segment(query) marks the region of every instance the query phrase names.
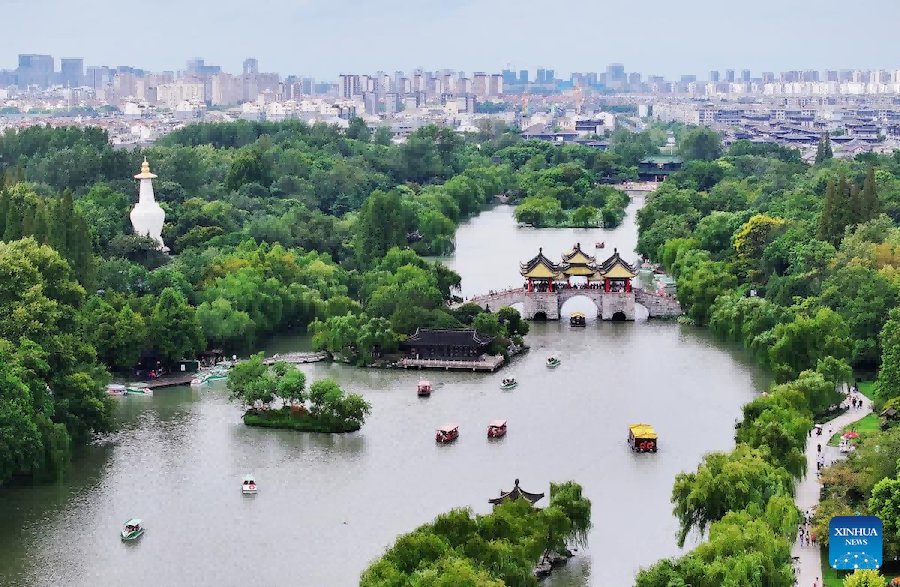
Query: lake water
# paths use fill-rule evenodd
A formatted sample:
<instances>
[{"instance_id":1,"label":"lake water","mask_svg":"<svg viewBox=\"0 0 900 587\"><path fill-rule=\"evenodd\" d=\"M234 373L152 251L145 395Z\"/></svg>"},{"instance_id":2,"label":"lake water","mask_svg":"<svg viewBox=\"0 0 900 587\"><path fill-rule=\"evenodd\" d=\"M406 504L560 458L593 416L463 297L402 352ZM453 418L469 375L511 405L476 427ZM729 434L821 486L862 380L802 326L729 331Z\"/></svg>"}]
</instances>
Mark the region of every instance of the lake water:
<instances>
[{"instance_id":1,"label":"lake water","mask_svg":"<svg viewBox=\"0 0 900 587\"><path fill-rule=\"evenodd\" d=\"M199 392L184 387L159 390L154 397L120 398L117 413L120 431L78 452L70 474L61 484L0 489L0 584L25 587L190 586L356 586L360 572L400 535L454 507L469 507L480 514L491 511L487 499L511 488L518 477L524 490L549 493L549 482L576 479L592 501L594 525L587 548L549 580L550 587L628 586L639 567L678 553L669 497L676 473L694 469L703 453L733 447L733 426L742 406L769 382L743 355L691 327L639 319L633 323L590 322L587 328L571 329L566 321L533 324L527 340L532 350L495 374L360 369L320 363L303 367L311 378L333 377L348 390L363 394L373 405L372 415L359 434L322 435L249 428L241 424L241 411L221 382ZM462 275L463 297L521 284L518 263L532 257L540 246L552 260L577 241L590 253L595 241L606 241L601 260L616 247L627 261L635 258L634 203L623 225L612 231L516 229L510 206L494 207L459 228L456 254L444 261ZM652 423L661 437L657 454L633 455L625 444L628 423ZM120 525L130 517L142 517L147 533L136 543L119 542ZM450 445L436 446L433 429L449 421L460 425L460 440ZM268 353L308 348L308 337L282 337L268 344ZM489 420L508 419L510 433L498 442L485 439ZM257 475L259 495L242 497L239 485L245 472ZM414 389L420 377L430 379L438 387L430 399L417 399ZM591 309L586 298L567 301L563 314ZM500 392L500 379L513 374L521 384L512 392ZM563 366L549 371L543 364L549 353L559 353Z\"/></svg>"}]
</instances>

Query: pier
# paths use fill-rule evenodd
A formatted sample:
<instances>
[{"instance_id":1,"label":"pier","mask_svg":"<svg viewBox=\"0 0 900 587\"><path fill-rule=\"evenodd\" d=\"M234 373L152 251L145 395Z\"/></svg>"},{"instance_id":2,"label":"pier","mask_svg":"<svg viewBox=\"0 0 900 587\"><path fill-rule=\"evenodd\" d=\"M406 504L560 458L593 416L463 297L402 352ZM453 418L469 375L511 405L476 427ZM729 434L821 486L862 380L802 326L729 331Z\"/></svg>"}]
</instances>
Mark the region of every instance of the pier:
<instances>
[{"instance_id":1,"label":"pier","mask_svg":"<svg viewBox=\"0 0 900 587\"><path fill-rule=\"evenodd\" d=\"M504 360L502 355L486 356L476 360L426 359L405 358L400 361L400 365L404 368L459 370L484 371L493 372L503 364Z\"/></svg>"},{"instance_id":2,"label":"pier","mask_svg":"<svg viewBox=\"0 0 900 587\"><path fill-rule=\"evenodd\" d=\"M318 352L295 352L283 354L277 354L270 358L264 359L264 364L268 365L272 365L277 362L282 361L294 364L302 364L319 362L329 359L330 355L324 351Z\"/></svg>"}]
</instances>

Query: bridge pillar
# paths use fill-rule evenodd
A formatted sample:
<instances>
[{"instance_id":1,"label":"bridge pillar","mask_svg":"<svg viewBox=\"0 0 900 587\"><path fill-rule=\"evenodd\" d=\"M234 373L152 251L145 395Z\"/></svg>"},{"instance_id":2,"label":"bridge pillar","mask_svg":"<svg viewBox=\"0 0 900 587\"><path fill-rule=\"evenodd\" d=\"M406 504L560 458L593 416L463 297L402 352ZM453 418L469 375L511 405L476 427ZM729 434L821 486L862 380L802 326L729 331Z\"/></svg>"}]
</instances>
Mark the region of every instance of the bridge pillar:
<instances>
[{"instance_id":1,"label":"bridge pillar","mask_svg":"<svg viewBox=\"0 0 900 587\"><path fill-rule=\"evenodd\" d=\"M602 294L602 300L601 319L607 321L612 321L616 313L620 313L624 314L626 320L631 321L635 320L635 297L633 292L611 292Z\"/></svg>"},{"instance_id":2,"label":"bridge pillar","mask_svg":"<svg viewBox=\"0 0 900 587\"><path fill-rule=\"evenodd\" d=\"M522 317L527 320L533 320L538 313L543 313L547 320L558 320L560 315L559 312L560 305L559 296L556 292L530 292L525 294L523 304L523 312Z\"/></svg>"}]
</instances>

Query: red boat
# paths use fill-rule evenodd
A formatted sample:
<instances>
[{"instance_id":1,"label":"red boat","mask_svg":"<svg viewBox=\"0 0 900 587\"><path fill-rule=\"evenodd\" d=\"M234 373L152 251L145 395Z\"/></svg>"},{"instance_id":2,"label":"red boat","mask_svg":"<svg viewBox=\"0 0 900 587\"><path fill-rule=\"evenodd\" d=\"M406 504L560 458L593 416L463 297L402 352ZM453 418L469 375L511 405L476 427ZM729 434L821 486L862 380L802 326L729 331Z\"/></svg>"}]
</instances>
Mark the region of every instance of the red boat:
<instances>
[{"instance_id":1,"label":"red boat","mask_svg":"<svg viewBox=\"0 0 900 587\"><path fill-rule=\"evenodd\" d=\"M500 438L506 435L507 429L507 420L493 420L489 425L487 431L487 438Z\"/></svg>"},{"instance_id":2,"label":"red boat","mask_svg":"<svg viewBox=\"0 0 900 587\"><path fill-rule=\"evenodd\" d=\"M417 390L417 395L420 397L427 397L431 395L432 389L431 382L423 380L418 383Z\"/></svg>"},{"instance_id":3,"label":"red boat","mask_svg":"<svg viewBox=\"0 0 900 587\"><path fill-rule=\"evenodd\" d=\"M450 442L455 440L459 437L458 425L454 424L447 424L436 430L436 442L443 443Z\"/></svg>"}]
</instances>

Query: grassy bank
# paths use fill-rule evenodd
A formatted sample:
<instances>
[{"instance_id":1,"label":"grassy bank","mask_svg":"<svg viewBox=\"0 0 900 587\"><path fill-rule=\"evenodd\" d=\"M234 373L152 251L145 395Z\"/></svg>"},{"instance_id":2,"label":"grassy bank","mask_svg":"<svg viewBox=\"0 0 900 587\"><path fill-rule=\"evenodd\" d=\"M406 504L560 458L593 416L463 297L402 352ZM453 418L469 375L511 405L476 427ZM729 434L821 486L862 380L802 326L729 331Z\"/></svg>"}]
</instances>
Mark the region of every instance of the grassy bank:
<instances>
[{"instance_id":1,"label":"grassy bank","mask_svg":"<svg viewBox=\"0 0 900 587\"><path fill-rule=\"evenodd\" d=\"M834 434L828 442L828 446L839 446L840 441L843 434L850 431L856 431L860 435L859 440L864 440L867 435L880 430L880 417L876 414L872 413L864 417L860 420L852 424L845 427Z\"/></svg>"},{"instance_id":2,"label":"grassy bank","mask_svg":"<svg viewBox=\"0 0 900 587\"><path fill-rule=\"evenodd\" d=\"M353 432L360 429L359 425L329 418L315 416L303 410L292 412L288 407L277 410L249 410L243 415L244 425L270 428L289 429L307 432L332 433L340 433Z\"/></svg>"}]
</instances>

